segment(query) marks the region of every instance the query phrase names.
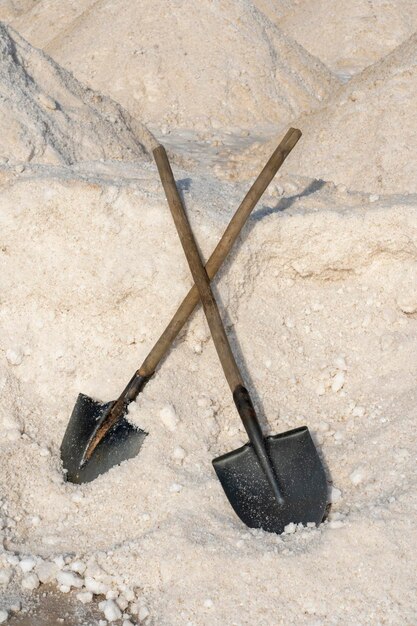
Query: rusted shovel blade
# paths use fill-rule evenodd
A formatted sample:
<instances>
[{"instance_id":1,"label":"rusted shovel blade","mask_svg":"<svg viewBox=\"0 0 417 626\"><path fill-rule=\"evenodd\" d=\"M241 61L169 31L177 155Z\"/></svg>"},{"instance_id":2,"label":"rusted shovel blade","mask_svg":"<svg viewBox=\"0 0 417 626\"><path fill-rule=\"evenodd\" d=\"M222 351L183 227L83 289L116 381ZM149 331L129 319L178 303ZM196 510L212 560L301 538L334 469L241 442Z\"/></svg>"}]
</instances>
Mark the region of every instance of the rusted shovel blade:
<instances>
[{"instance_id":1,"label":"rusted shovel blade","mask_svg":"<svg viewBox=\"0 0 417 626\"><path fill-rule=\"evenodd\" d=\"M261 528L269 532L282 533L286 525L292 522L305 524L312 522L318 525L323 519L327 501L327 483L324 469L308 429L304 426L278 435L265 438L265 445L284 498L284 504L280 505L275 497L262 469L252 446L248 443L242 447L213 460L213 466L228 498L236 513L245 524L252 528Z\"/></svg>"},{"instance_id":2,"label":"rusted shovel blade","mask_svg":"<svg viewBox=\"0 0 417 626\"><path fill-rule=\"evenodd\" d=\"M88 461L84 461L84 456L93 435L114 403L100 403L83 394L79 394L68 424L61 446L61 457L64 467L67 472L67 480L74 483L90 482L116 465L137 455L147 433L133 426L123 417L110 429L104 438L95 449L94 453Z\"/></svg>"}]
</instances>

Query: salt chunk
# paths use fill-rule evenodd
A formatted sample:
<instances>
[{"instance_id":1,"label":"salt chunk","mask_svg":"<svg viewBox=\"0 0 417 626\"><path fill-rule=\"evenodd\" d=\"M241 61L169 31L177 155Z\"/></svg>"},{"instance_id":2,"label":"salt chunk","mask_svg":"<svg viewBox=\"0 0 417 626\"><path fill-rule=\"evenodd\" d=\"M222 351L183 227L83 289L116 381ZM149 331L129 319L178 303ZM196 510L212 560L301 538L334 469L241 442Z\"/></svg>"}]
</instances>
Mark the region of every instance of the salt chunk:
<instances>
[{"instance_id":1,"label":"salt chunk","mask_svg":"<svg viewBox=\"0 0 417 626\"><path fill-rule=\"evenodd\" d=\"M316 393L319 397L320 396L324 395L326 390L325 385L323 381L320 381L317 386L316 389Z\"/></svg>"},{"instance_id":2,"label":"salt chunk","mask_svg":"<svg viewBox=\"0 0 417 626\"><path fill-rule=\"evenodd\" d=\"M409 295L401 295L397 300L397 304L403 312L408 314L412 314L417 312L417 293ZM6 355L7 357L7 352Z\"/></svg>"},{"instance_id":3,"label":"salt chunk","mask_svg":"<svg viewBox=\"0 0 417 626\"><path fill-rule=\"evenodd\" d=\"M61 592L62 593L69 593L71 591L71 587L70 587L66 585L62 585L58 586L58 588Z\"/></svg>"},{"instance_id":4,"label":"salt chunk","mask_svg":"<svg viewBox=\"0 0 417 626\"><path fill-rule=\"evenodd\" d=\"M135 597L135 595L132 589L123 584L119 586L122 591L128 602L130 602L134 601Z\"/></svg>"},{"instance_id":5,"label":"salt chunk","mask_svg":"<svg viewBox=\"0 0 417 626\"><path fill-rule=\"evenodd\" d=\"M76 597L81 603L86 604L91 602L93 597L93 595L91 592L87 591L83 592L81 592L77 594L76 593Z\"/></svg>"},{"instance_id":6,"label":"salt chunk","mask_svg":"<svg viewBox=\"0 0 417 626\"><path fill-rule=\"evenodd\" d=\"M336 393L342 389L345 383L345 374L343 371L339 371L334 377L332 383L331 388L334 393Z\"/></svg>"},{"instance_id":7,"label":"salt chunk","mask_svg":"<svg viewBox=\"0 0 417 626\"><path fill-rule=\"evenodd\" d=\"M83 587L83 579L81 578L75 573L68 571L60 571L56 577L58 584L70 587L80 588Z\"/></svg>"},{"instance_id":8,"label":"salt chunk","mask_svg":"<svg viewBox=\"0 0 417 626\"><path fill-rule=\"evenodd\" d=\"M91 591L93 594L98 595L102 594L105 595L109 589L107 585L91 577L87 576L85 579L85 583L84 583L87 590L87 591Z\"/></svg>"},{"instance_id":9,"label":"salt chunk","mask_svg":"<svg viewBox=\"0 0 417 626\"><path fill-rule=\"evenodd\" d=\"M145 606L141 606L139 609L138 614L138 618L140 622L141 622L145 621L150 614L150 613L147 607Z\"/></svg>"},{"instance_id":10,"label":"salt chunk","mask_svg":"<svg viewBox=\"0 0 417 626\"><path fill-rule=\"evenodd\" d=\"M12 570L8 569L4 569L0 570L0 585L8 585L10 581L12 574Z\"/></svg>"},{"instance_id":11,"label":"salt chunk","mask_svg":"<svg viewBox=\"0 0 417 626\"><path fill-rule=\"evenodd\" d=\"M362 468L357 468L351 473L349 477L353 485L359 485L362 481L364 477L364 472Z\"/></svg>"},{"instance_id":12,"label":"salt chunk","mask_svg":"<svg viewBox=\"0 0 417 626\"><path fill-rule=\"evenodd\" d=\"M172 493L176 493L180 492L183 488L182 484L174 483L170 486L169 491Z\"/></svg>"},{"instance_id":13,"label":"salt chunk","mask_svg":"<svg viewBox=\"0 0 417 626\"><path fill-rule=\"evenodd\" d=\"M329 496L329 500L331 503L335 503L339 501L341 499L342 495L342 494L341 490L337 489L336 487L332 486L330 492Z\"/></svg>"},{"instance_id":14,"label":"salt chunk","mask_svg":"<svg viewBox=\"0 0 417 626\"><path fill-rule=\"evenodd\" d=\"M36 566L36 572L38 576L41 583L46 583L50 582L55 579L59 570L58 566L55 563L47 561L43 561Z\"/></svg>"},{"instance_id":15,"label":"salt chunk","mask_svg":"<svg viewBox=\"0 0 417 626\"><path fill-rule=\"evenodd\" d=\"M99 626L107 626L107 620L99 620L98 625Z\"/></svg>"},{"instance_id":16,"label":"salt chunk","mask_svg":"<svg viewBox=\"0 0 417 626\"><path fill-rule=\"evenodd\" d=\"M174 459L181 461L186 457L186 451L180 446L178 446L174 448L173 453L172 455Z\"/></svg>"},{"instance_id":17,"label":"salt chunk","mask_svg":"<svg viewBox=\"0 0 417 626\"><path fill-rule=\"evenodd\" d=\"M297 527L295 523L288 523L284 528L284 533L287 534L291 534L295 533Z\"/></svg>"},{"instance_id":18,"label":"salt chunk","mask_svg":"<svg viewBox=\"0 0 417 626\"><path fill-rule=\"evenodd\" d=\"M122 622L122 626L134 626L133 622L132 622L129 620L125 620Z\"/></svg>"},{"instance_id":19,"label":"salt chunk","mask_svg":"<svg viewBox=\"0 0 417 626\"><path fill-rule=\"evenodd\" d=\"M5 610L1 609L0 612L0 623L3 623L7 621L9 616L8 617L8 612Z\"/></svg>"},{"instance_id":20,"label":"salt chunk","mask_svg":"<svg viewBox=\"0 0 417 626\"><path fill-rule=\"evenodd\" d=\"M369 202L372 203L373 203L379 200L379 195L375 194L371 194L369 197Z\"/></svg>"},{"instance_id":21,"label":"salt chunk","mask_svg":"<svg viewBox=\"0 0 417 626\"><path fill-rule=\"evenodd\" d=\"M178 418L175 411L174 407L171 405L166 405L161 409L160 413L160 417L162 422L167 429L172 432L176 430L178 422Z\"/></svg>"},{"instance_id":22,"label":"salt chunk","mask_svg":"<svg viewBox=\"0 0 417 626\"><path fill-rule=\"evenodd\" d=\"M65 560L62 554L58 556L53 558L53 562L56 564L59 569L62 569L65 565Z\"/></svg>"},{"instance_id":23,"label":"salt chunk","mask_svg":"<svg viewBox=\"0 0 417 626\"><path fill-rule=\"evenodd\" d=\"M29 590L33 590L38 588L40 583L38 576L34 573L30 573L23 577L21 584L23 588Z\"/></svg>"},{"instance_id":24,"label":"salt chunk","mask_svg":"<svg viewBox=\"0 0 417 626\"><path fill-rule=\"evenodd\" d=\"M70 569L75 572L82 575L85 571L86 569L86 565L81 561L75 561L70 564Z\"/></svg>"},{"instance_id":25,"label":"salt chunk","mask_svg":"<svg viewBox=\"0 0 417 626\"><path fill-rule=\"evenodd\" d=\"M204 600L204 607L207 608L213 608L214 604L212 600L213 599L208 598Z\"/></svg>"},{"instance_id":26,"label":"salt chunk","mask_svg":"<svg viewBox=\"0 0 417 626\"><path fill-rule=\"evenodd\" d=\"M9 363L16 366L21 364L23 359L23 351L18 347L14 347L16 348L11 348L6 351L6 358Z\"/></svg>"},{"instance_id":27,"label":"salt chunk","mask_svg":"<svg viewBox=\"0 0 417 626\"><path fill-rule=\"evenodd\" d=\"M118 596L119 595L117 591L113 589L110 589L106 594L106 599L110 599L115 600Z\"/></svg>"},{"instance_id":28,"label":"salt chunk","mask_svg":"<svg viewBox=\"0 0 417 626\"><path fill-rule=\"evenodd\" d=\"M352 416L355 417L363 417L365 414L365 408L361 406L355 406L353 410L352 411Z\"/></svg>"},{"instance_id":29,"label":"salt chunk","mask_svg":"<svg viewBox=\"0 0 417 626\"><path fill-rule=\"evenodd\" d=\"M19 561L19 559L16 555L12 554L8 554L6 558L7 562L12 565L18 565Z\"/></svg>"},{"instance_id":30,"label":"salt chunk","mask_svg":"<svg viewBox=\"0 0 417 626\"><path fill-rule=\"evenodd\" d=\"M116 602L120 609L123 611L127 608L129 603L128 602L126 598L122 595L117 598Z\"/></svg>"},{"instance_id":31,"label":"salt chunk","mask_svg":"<svg viewBox=\"0 0 417 626\"><path fill-rule=\"evenodd\" d=\"M27 573L31 571L32 571L36 564L36 560L32 557L26 557L19 561L19 566L23 573Z\"/></svg>"},{"instance_id":32,"label":"salt chunk","mask_svg":"<svg viewBox=\"0 0 417 626\"><path fill-rule=\"evenodd\" d=\"M121 619L122 615L121 611L117 605L113 600L105 600L99 604L99 609L103 612L106 619L110 622L117 621L115 620Z\"/></svg>"}]
</instances>

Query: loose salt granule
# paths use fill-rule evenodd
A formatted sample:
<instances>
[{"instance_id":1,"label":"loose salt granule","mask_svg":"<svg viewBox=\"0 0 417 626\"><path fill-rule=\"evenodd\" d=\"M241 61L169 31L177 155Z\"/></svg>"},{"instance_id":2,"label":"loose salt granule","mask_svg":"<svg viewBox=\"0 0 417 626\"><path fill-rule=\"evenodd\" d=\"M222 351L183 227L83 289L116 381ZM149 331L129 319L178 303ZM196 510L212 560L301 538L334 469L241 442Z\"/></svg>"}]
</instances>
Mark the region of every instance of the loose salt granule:
<instances>
[{"instance_id":1,"label":"loose salt granule","mask_svg":"<svg viewBox=\"0 0 417 626\"><path fill-rule=\"evenodd\" d=\"M70 564L70 569L75 572L82 575L85 571L86 569L86 565L81 561L75 561Z\"/></svg>"},{"instance_id":2,"label":"loose salt granule","mask_svg":"<svg viewBox=\"0 0 417 626\"><path fill-rule=\"evenodd\" d=\"M180 446L176 446L178 447L175 447L172 454L173 458L179 461L183 461L186 456L186 451Z\"/></svg>"},{"instance_id":3,"label":"loose salt granule","mask_svg":"<svg viewBox=\"0 0 417 626\"><path fill-rule=\"evenodd\" d=\"M122 626L134 626L133 622L132 622L129 620L125 620L122 622Z\"/></svg>"},{"instance_id":4,"label":"loose salt granule","mask_svg":"<svg viewBox=\"0 0 417 626\"><path fill-rule=\"evenodd\" d=\"M10 581L12 574L12 570L8 569L4 569L0 570L0 585L8 585Z\"/></svg>"},{"instance_id":5,"label":"loose salt granule","mask_svg":"<svg viewBox=\"0 0 417 626\"><path fill-rule=\"evenodd\" d=\"M72 588L66 585L61 585L57 587L61 592L62 593L69 593L71 589Z\"/></svg>"},{"instance_id":6,"label":"loose salt granule","mask_svg":"<svg viewBox=\"0 0 417 626\"><path fill-rule=\"evenodd\" d=\"M291 534L295 533L297 527L295 523L288 523L284 528L284 533L287 534Z\"/></svg>"},{"instance_id":7,"label":"loose salt granule","mask_svg":"<svg viewBox=\"0 0 417 626\"><path fill-rule=\"evenodd\" d=\"M93 594L98 595L102 594L105 595L109 589L107 585L99 581L98 581L91 577L87 576L85 579L85 583L84 583L87 590L87 591L91 591Z\"/></svg>"},{"instance_id":8,"label":"loose salt granule","mask_svg":"<svg viewBox=\"0 0 417 626\"><path fill-rule=\"evenodd\" d=\"M332 486L330 492L329 496L329 500L331 503L335 503L339 501L341 499L342 495L342 494L341 490L337 489L336 487Z\"/></svg>"},{"instance_id":9,"label":"loose salt granule","mask_svg":"<svg viewBox=\"0 0 417 626\"><path fill-rule=\"evenodd\" d=\"M349 477L353 485L358 485L362 482L364 475L362 468L357 468L351 473Z\"/></svg>"},{"instance_id":10,"label":"loose salt granule","mask_svg":"<svg viewBox=\"0 0 417 626\"><path fill-rule=\"evenodd\" d=\"M7 621L9 616L8 617L8 612L4 610L0 610L0 623L3 623Z\"/></svg>"},{"instance_id":11,"label":"loose salt granule","mask_svg":"<svg viewBox=\"0 0 417 626\"><path fill-rule=\"evenodd\" d=\"M53 562L56 564L59 569L62 569L65 565L65 560L63 556L64 555L60 555L54 558L53 557Z\"/></svg>"},{"instance_id":12,"label":"loose salt granule","mask_svg":"<svg viewBox=\"0 0 417 626\"><path fill-rule=\"evenodd\" d=\"M171 405L166 405L161 409L160 413L160 417L162 422L167 429L172 432L176 430L178 422L178 418L175 411L174 407Z\"/></svg>"},{"instance_id":13,"label":"loose salt granule","mask_svg":"<svg viewBox=\"0 0 417 626\"><path fill-rule=\"evenodd\" d=\"M70 587L81 588L83 587L83 579L76 574L72 572L68 571L60 571L56 577L58 584Z\"/></svg>"},{"instance_id":14,"label":"loose salt granule","mask_svg":"<svg viewBox=\"0 0 417 626\"><path fill-rule=\"evenodd\" d=\"M145 606L141 606L139 609L138 614L138 618L140 622L144 622L150 614L150 613L147 607Z\"/></svg>"},{"instance_id":15,"label":"loose salt granule","mask_svg":"<svg viewBox=\"0 0 417 626\"><path fill-rule=\"evenodd\" d=\"M121 611L117 605L113 600L106 600L99 603L99 609L103 612L106 619L110 622L117 621L115 620L121 619L122 615Z\"/></svg>"},{"instance_id":16,"label":"loose salt granule","mask_svg":"<svg viewBox=\"0 0 417 626\"><path fill-rule=\"evenodd\" d=\"M40 582L38 576L34 573L30 573L25 576L22 580L21 584L23 588L29 590L33 590L39 587Z\"/></svg>"},{"instance_id":17,"label":"loose salt granule","mask_svg":"<svg viewBox=\"0 0 417 626\"><path fill-rule=\"evenodd\" d=\"M123 596L119 596L116 601L117 604L122 611L123 611L127 608L129 603L128 603L127 599Z\"/></svg>"},{"instance_id":18,"label":"loose salt granule","mask_svg":"<svg viewBox=\"0 0 417 626\"><path fill-rule=\"evenodd\" d=\"M336 529L341 528L345 525L344 524L341 520L334 520L336 521L331 521L328 523L328 527L331 529Z\"/></svg>"},{"instance_id":19,"label":"loose salt granule","mask_svg":"<svg viewBox=\"0 0 417 626\"><path fill-rule=\"evenodd\" d=\"M6 351L6 358L9 363L16 366L21 364L23 359L23 353L21 349L19 348L11 348Z\"/></svg>"},{"instance_id":20,"label":"loose salt granule","mask_svg":"<svg viewBox=\"0 0 417 626\"><path fill-rule=\"evenodd\" d=\"M46 583L50 582L55 579L59 570L57 565L54 563L46 561L42 561L42 562L38 564L36 568L36 572L38 576L41 583Z\"/></svg>"},{"instance_id":21,"label":"loose salt granule","mask_svg":"<svg viewBox=\"0 0 417 626\"><path fill-rule=\"evenodd\" d=\"M353 410L352 411L352 416L355 417L363 417L365 414L365 408L361 406L355 406Z\"/></svg>"},{"instance_id":22,"label":"loose salt granule","mask_svg":"<svg viewBox=\"0 0 417 626\"><path fill-rule=\"evenodd\" d=\"M182 484L174 483L170 486L169 491L172 493L176 493L180 492L183 488Z\"/></svg>"},{"instance_id":23,"label":"loose salt granule","mask_svg":"<svg viewBox=\"0 0 417 626\"><path fill-rule=\"evenodd\" d=\"M378 199L379 201L379 195L375 194L371 194L369 197L369 202L373 203L377 201Z\"/></svg>"},{"instance_id":24,"label":"loose salt granule","mask_svg":"<svg viewBox=\"0 0 417 626\"><path fill-rule=\"evenodd\" d=\"M36 560L34 558L30 557L26 557L21 560L20 559L19 566L23 573L27 573L31 571L32 571L36 564Z\"/></svg>"},{"instance_id":25,"label":"loose salt granule","mask_svg":"<svg viewBox=\"0 0 417 626\"><path fill-rule=\"evenodd\" d=\"M214 604L212 600L213 599L208 598L204 601L204 607L207 608L211 608L215 605Z\"/></svg>"},{"instance_id":26,"label":"loose salt granule","mask_svg":"<svg viewBox=\"0 0 417 626\"><path fill-rule=\"evenodd\" d=\"M345 358L343 355L339 355L339 356L335 358L334 363L337 368L342 371L346 371L347 370L347 366Z\"/></svg>"},{"instance_id":27,"label":"loose salt granule","mask_svg":"<svg viewBox=\"0 0 417 626\"><path fill-rule=\"evenodd\" d=\"M336 393L342 389L345 383L345 374L343 371L339 371L334 377L332 383L331 388L334 393Z\"/></svg>"},{"instance_id":28,"label":"loose salt granule","mask_svg":"<svg viewBox=\"0 0 417 626\"><path fill-rule=\"evenodd\" d=\"M106 599L110 599L114 600L118 597L118 593L116 590L112 589L110 589L106 594Z\"/></svg>"},{"instance_id":29,"label":"loose salt granule","mask_svg":"<svg viewBox=\"0 0 417 626\"><path fill-rule=\"evenodd\" d=\"M85 592L81 592L77 594L76 593L76 597L81 603L86 604L91 602L93 597L93 595L91 592L87 591Z\"/></svg>"},{"instance_id":30,"label":"loose salt granule","mask_svg":"<svg viewBox=\"0 0 417 626\"><path fill-rule=\"evenodd\" d=\"M316 389L316 394L320 396L324 395L326 390L325 385L323 381L320 381L317 386Z\"/></svg>"}]
</instances>

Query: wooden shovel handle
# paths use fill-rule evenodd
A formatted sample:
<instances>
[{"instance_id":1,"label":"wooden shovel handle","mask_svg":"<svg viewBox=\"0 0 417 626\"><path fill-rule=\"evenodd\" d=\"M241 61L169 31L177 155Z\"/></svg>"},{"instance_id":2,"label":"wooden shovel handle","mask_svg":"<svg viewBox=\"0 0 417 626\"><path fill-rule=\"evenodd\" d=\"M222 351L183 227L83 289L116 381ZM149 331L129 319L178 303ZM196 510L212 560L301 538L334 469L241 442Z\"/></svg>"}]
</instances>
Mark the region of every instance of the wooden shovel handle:
<instances>
[{"instance_id":1,"label":"wooden shovel handle","mask_svg":"<svg viewBox=\"0 0 417 626\"><path fill-rule=\"evenodd\" d=\"M210 280L215 276L232 247L251 213L266 189L285 160L300 138L302 133L297 129L291 127L273 153L236 211L219 242L206 264L206 271ZM163 358L199 301L199 292L194 284L184 299L171 321L142 364L136 375L147 378L151 377L159 363Z\"/></svg>"},{"instance_id":2,"label":"wooden shovel handle","mask_svg":"<svg viewBox=\"0 0 417 626\"><path fill-rule=\"evenodd\" d=\"M153 152L167 200L175 225L203 306L215 346L227 380L232 392L240 385L244 385L226 334L216 301L213 295L208 274L202 263L198 249L177 188L170 164L164 147L159 145Z\"/></svg>"}]
</instances>

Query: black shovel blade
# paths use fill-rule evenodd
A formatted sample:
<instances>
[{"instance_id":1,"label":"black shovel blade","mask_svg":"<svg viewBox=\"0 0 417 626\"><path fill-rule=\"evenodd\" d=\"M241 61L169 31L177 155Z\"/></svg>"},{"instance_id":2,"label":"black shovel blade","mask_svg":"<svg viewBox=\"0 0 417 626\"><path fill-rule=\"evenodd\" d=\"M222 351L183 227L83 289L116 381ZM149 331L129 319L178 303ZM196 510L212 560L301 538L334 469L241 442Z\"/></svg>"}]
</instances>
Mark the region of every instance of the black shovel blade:
<instances>
[{"instance_id":1,"label":"black shovel blade","mask_svg":"<svg viewBox=\"0 0 417 626\"><path fill-rule=\"evenodd\" d=\"M83 394L79 394L69 421L61 446L61 457L67 480L77 484L91 481L114 466L137 455L147 433L131 424L123 417L111 428L95 449L90 459L84 462L84 455L97 429L114 403L100 403Z\"/></svg>"},{"instance_id":2,"label":"black shovel blade","mask_svg":"<svg viewBox=\"0 0 417 626\"><path fill-rule=\"evenodd\" d=\"M308 429L304 426L278 435L265 438L265 446L285 501L281 506L275 498L270 485L260 465L251 443L213 460L213 466L228 498L236 513L247 526L279 534L283 532L286 525L292 522L306 524L313 521L317 526L323 519L327 502L327 482L324 469Z\"/></svg>"}]
</instances>

